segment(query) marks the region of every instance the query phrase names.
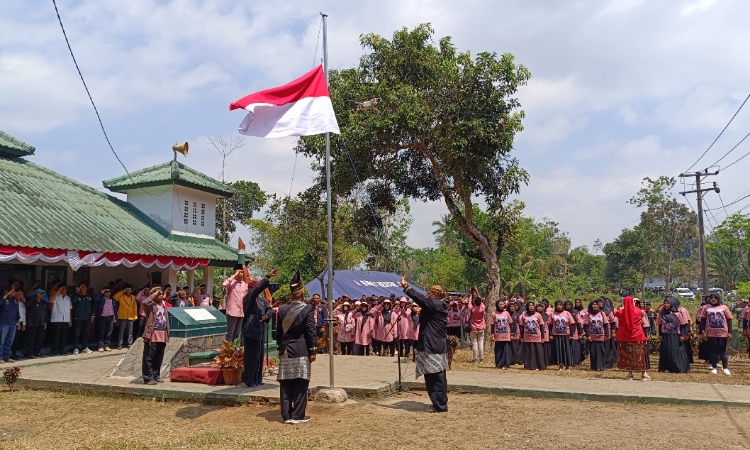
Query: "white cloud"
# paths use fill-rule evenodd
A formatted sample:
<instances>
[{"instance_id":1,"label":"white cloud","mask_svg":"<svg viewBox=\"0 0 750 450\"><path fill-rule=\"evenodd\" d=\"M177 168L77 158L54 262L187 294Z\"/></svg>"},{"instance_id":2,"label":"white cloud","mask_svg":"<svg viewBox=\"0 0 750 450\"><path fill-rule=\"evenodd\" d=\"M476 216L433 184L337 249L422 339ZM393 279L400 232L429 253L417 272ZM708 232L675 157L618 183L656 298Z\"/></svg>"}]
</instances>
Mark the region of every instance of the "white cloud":
<instances>
[{"instance_id":1,"label":"white cloud","mask_svg":"<svg viewBox=\"0 0 750 450\"><path fill-rule=\"evenodd\" d=\"M171 143L188 139L192 148L187 164L215 177L220 171L216 153L200 140L204 135L233 135L242 116L227 110L228 103L250 92L283 83L310 69L321 58L320 46L315 57L321 9L329 14L329 52L332 68L355 65L362 52L358 35L373 32L389 37L395 29L431 21L438 37L452 35L459 50L510 52L533 72L533 79L518 94L528 118L516 144L516 154L532 174L531 185L521 192L531 215L552 217L571 233L574 245L610 240L637 218L637 210L624 203L637 190L643 176L675 175L689 166L711 142L748 93L746 79L750 64L745 55L750 33L743 20L750 12L750 4L739 0L670 3L635 0L558 2L385 0L380 2L304 2L168 1L147 0L136 2L64 2L59 5L70 41L116 151L131 171L171 159ZM0 128L38 147L34 160L75 178L92 182L123 174L104 142L50 5L11 0L0 3ZM293 140L253 140L231 157L229 178L257 180L266 191L287 195L294 161ZM412 202L415 222L409 237L411 245L433 245L431 222L447 212L442 204ZM712 163L750 129L750 112L743 111L700 165ZM718 178L727 203L746 190L741 178L731 172ZM293 191L303 190L313 182L308 160L299 156ZM745 170L742 163L729 170Z\"/></svg>"}]
</instances>

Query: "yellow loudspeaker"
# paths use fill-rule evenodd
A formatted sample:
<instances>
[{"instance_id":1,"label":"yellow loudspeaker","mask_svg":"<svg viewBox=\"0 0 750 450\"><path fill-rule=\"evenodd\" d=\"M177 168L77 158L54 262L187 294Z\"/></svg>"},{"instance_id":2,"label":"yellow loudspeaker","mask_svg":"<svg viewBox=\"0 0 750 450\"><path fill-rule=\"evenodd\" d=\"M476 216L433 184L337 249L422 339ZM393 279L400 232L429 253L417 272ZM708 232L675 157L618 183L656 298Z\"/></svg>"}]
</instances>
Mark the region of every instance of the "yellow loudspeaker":
<instances>
[{"instance_id":1,"label":"yellow loudspeaker","mask_svg":"<svg viewBox=\"0 0 750 450\"><path fill-rule=\"evenodd\" d=\"M177 153L182 153L186 158L188 155L189 146L187 142L182 143L184 144L176 144L172 146L173 151Z\"/></svg>"}]
</instances>

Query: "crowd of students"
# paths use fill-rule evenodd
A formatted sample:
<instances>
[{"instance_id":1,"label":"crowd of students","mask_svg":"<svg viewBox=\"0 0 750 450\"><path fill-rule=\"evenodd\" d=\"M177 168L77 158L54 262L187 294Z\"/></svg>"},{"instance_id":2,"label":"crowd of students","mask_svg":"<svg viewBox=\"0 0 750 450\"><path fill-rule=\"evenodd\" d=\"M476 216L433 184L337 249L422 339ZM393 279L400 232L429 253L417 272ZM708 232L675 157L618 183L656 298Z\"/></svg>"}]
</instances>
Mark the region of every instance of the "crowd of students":
<instances>
[{"instance_id":1,"label":"crowd of students","mask_svg":"<svg viewBox=\"0 0 750 450\"><path fill-rule=\"evenodd\" d=\"M600 297L584 305L582 300L559 300L551 304L545 299L539 302L525 301L518 295L498 300L487 324L485 320L486 305L479 293L473 290L471 294L457 299L448 298L447 330L449 336L468 337L472 347L473 362L484 362L484 335L487 330L494 341L494 361L498 370L517 365L529 370L545 370L553 367L563 371L581 365L588 359L591 371L604 371L618 366L618 350L633 349L633 345L619 346L617 336L623 306L616 307L610 298ZM636 347L645 355L644 379L650 379L645 371L650 369L648 336L658 336L660 343L658 372L687 373L696 359L705 361L713 374L718 373L720 361L722 373L730 376L726 348L732 329L732 313L717 295L704 297L694 320L677 298L670 295L653 311L649 302L632 299L639 317L643 338ZM355 301L344 295L334 303L335 333L339 353L345 355L395 355L398 348L401 355L408 356L418 333L420 309L405 297L363 297ZM326 310L318 295L310 299L316 306L316 320L319 336L323 338ZM750 304L742 312L742 328L744 336L750 336ZM694 356L691 338L694 334L699 336L698 355Z\"/></svg>"},{"instance_id":2,"label":"crowd of students","mask_svg":"<svg viewBox=\"0 0 750 450\"><path fill-rule=\"evenodd\" d=\"M119 349L130 347L142 334L145 327L145 313L141 303L149 296L152 284L136 289L122 279L110 282L97 292L84 281L76 286L68 286L56 281L47 290L41 289L41 282L35 282L27 291L20 280L12 280L10 285L4 289L0 303L0 347L2 351L0 358L6 362L15 362L15 359L41 357L43 343L49 343L51 356L68 354L69 349L73 354L93 352L91 337L95 338L93 347L100 352L111 351L112 347ZM206 285L201 285L193 292L186 286L176 288L174 292L168 283L162 287L166 300L165 307L190 306L218 306L206 292Z\"/></svg>"}]
</instances>

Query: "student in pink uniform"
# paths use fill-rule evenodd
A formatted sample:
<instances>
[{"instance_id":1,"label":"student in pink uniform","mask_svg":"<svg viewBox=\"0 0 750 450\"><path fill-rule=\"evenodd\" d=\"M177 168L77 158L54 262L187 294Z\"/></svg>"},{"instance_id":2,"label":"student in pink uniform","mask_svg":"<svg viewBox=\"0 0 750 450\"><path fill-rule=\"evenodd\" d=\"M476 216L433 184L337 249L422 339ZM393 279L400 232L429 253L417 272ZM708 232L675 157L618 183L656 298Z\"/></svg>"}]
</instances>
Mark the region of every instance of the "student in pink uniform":
<instances>
[{"instance_id":1,"label":"student in pink uniform","mask_svg":"<svg viewBox=\"0 0 750 450\"><path fill-rule=\"evenodd\" d=\"M645 336L648 337L651 332L650 322L646 311L642 309L642 303L640 299L634 297L634 303L636 307L640 310L640 320L641 326ZM646 358L646 371L651 369L649 354L649 343L647 338L644 342Z\"/></svg>"},{"instance_id":2,"label":"student in pink uniform","mask_svg":"<svg viewBox=\"0 0 750 450\"><path fill-rule=\"evenodd\" d=\"M462 317L462 313L459 309L459 305L457 301L452 301L449 305L448 311L447 322L447 336L455 336L460 338L461 334Z\"/></svg>"},{"instance_id":3,"label":"student in pink uniform","mask_svg":"<svg viewBox=\"0 0 750 450\"><path fill-rule=\"evenodd\" d=\"M741 314L742 333L750 343L750 304L747 304L744 308ZM750 344L747 347L749 357L750 355Z\"/></svg>"},{"instance_id":4,"label":"student in pink uniform","mask_svg":"<svg viewBox=\"0 0 750 450\"><path fill-rule=\"evenodd\" d=\"M725 306L716 293L709 296L709 304L705 312L705 317L702 319L701 328L703 338L708 342L709 356L709 362L711 366L711 374L717 374L717 364L721 359L724 375L732 375L728 369L728 360L726 349L728 338L732 332L732 321L733 317L729 308Z\"/></svg>"},{"instance_id":5,"label":"student in pink uniform","mask_svg":"<svg viewBox=\"0 0 750 450\"><path fill-rule=\"evenodd\" d=\"M369 304L366 302L356 302L355 306L357 310L354 315L355 323L355 336L353 350L353 355L364 356L370 356L370 346L372 339L373 323L373 319L369 312Z\"/></svg>"},{"instance_id":6,"label":"student in pink uniform","mask_svg":"<svg viewBox=\"0 0 750 450\"><path fill-rule=\"evenodd\" d=\"M599 304L597 300L593 300L589 305L584 324L584 333L586 334L589 345L590 357L590 368L594 371L604 371L606 367L606 356L605 343L608 338L610 333L609 320L607 316L604 312L599 310Z\"/></svg>"},{"instance_id":7,"label":"student in pink uniform","mask_svg":"<svg viewBox=\"0 0 750 450\"><path fill-rule=\"evenodd\" d=\"M399 302L394 311L397 315L397 328L398 350L399 356L409 356L413 339L413 331L414 325L411 319L411 307L408 302L407 298L402 296L399 300Z\"/></svg>"},{"instance_id":8,"label":"student in pink uniform","mask_svg":"<svg viewBox=\"0 0 750 450\"><path fill-rule=\"evenodd\" d=\"M547 326L540 313L536 312L536 308L533 301L529 301L526 306L526 310L519 319L519 325L523 343L522 346L524 368L528 370L547 370L545 351L542 344L547 333Z\"/></svg>"},{"instance_id":9,"label":"student in pink uniform","mask_svg":"<svg viewBox=\"0 0 750 450\"><path fill-rule=\"evenodd\" d=\"M545 366L549 366L551 362L552 350L551 342L550 337L550 329L552 321L552 316L547 314L546 311L547 311L546 306L542 303L538 303L536 306L536 312L539 313L543 320L545 331L545 333L542 339L542 345L544 353L545 361Z\"/></svg>"},{"instance_id":10,"label":"student in pink uniform","mask_svg":"<svg viewBox=\"0 0 750 450\"><path fill-rule=\"evenodd\" d=\"M507 309L511 317L510 330L510 353L509 357L512 365L518 365L523 364L523 355L519 322L523 312L518 310L518 304L515 300L511 300L508 304Z\"/></svg>"},{"instance_id":11,"label":"student in pink uniform","mask_svg":"<svg viewBox=\"0 0 750 450\"><path fill-rule=\"evenodd\" d=\"M472 297L472 305L470 309L470 322L471 328L470 337L472 345L473 355L472 363L476 363L477 359L483 363L484 361L484 335L486 327L486 322L485 317L486 307L482 298L478 296L478 291L473 289L471 290L477 294Z\"/></svg>"},{"instance_id":12,"label":"student in pink uniform","mask_svg":"<svg viewBox=\"0 0 750 450\"><path fill-rule=\"evenodd\" d=\"M144 384L154 385L162 381L160 377L160 371L166 346L169 341L169 324L167 308L164 299L163 293L161 287L157 287L151 289L149 297L142 302L142 306L146 312L146 319L144 332L142 337L144 345L142 364L142 376Z\"/></svg>"},{"instance_id":13,"label":"student in pink uniform","mask_svg":"<svg viewBox=\"0 0 750 450\"><path fill-rule=\"evenodd\" d=\"M576 326L574 318L569 312L564 309L564 303L561 299L555 302L554 311L551 318L550 335L552 350L552 364L558 366L559 370L568 370L573 364L572 348L571 342L574 338L576 330Z\"/></svg>"},{"instance_id":14,"label":"student in pink uniform","mask_svg":"<svg viewBox=\"0 0 750 450\"><path fill-rule=\"evenodd\" d=\"M352 355L355 336L355 329L356 321L351 310L351 305L348 301L344 301L341 305L341 307L334 310L334 316L336 317L338 325L337 334L337 341L339 344L340 355Z\"/></svg>"},{"instance_id":15,"label":"student in pink uniform","mask_svg":"<svg viewBox=\"0 0 750 450\"><path fill-rule=\"evenodd\" d=\"M588 316L588 309L583 305L582 300L576 299L574 303L574 309L577 313L578 320L581 326L580 334L579 338L581 343L581 363L589 356L589 344L586 338L585 332L583 331L583 327L586 322L587 324Z\"/></svg>"},{"instance_id":16,"label":"student in pink uniform","mask_svg":"<svg viewBox=\"0 0 750 450\"><path fill-rule=\"evenodd\" d=\"M570 299L564 301L563 306L565 311L567 311L573 317L574 323L572 326L572 338L570 342L571 348L572 366L577 366L581 364L582 360L582 354L580 338L582 333L582 325L580 322L580 318L576 309L574 309L574 304Z\"/></svg>"},{"instance_id":17,"label":"student in pink uniform","mask_svg":"<svg viewBox=\"0 0 750 450\"><path fill-rule=\"evenodd\" d=\"M495 368L505 369L509 368L515 361L511 352L511 335L510 326L512 322L512 318L510 314L506 309L506 302L499 299L496 303L496 308L491 317L491 330L493 334L494 344Z\"/></svg>"},{"instance_id":18,"label":"student in pink uniform","mask_svg":"<svg viewBox=\"0 0 750 450\"><path fill-rule=\"evenodd\" d=\"M371 309L371 313L375 322L375 329L373 339L377 340L382 346L382 351L381 356L385 356L388 354L395 357L395 341L397 333L397 316L392 309L392 302L387 298L380 304Z\"/></svg>"}]
</instances>

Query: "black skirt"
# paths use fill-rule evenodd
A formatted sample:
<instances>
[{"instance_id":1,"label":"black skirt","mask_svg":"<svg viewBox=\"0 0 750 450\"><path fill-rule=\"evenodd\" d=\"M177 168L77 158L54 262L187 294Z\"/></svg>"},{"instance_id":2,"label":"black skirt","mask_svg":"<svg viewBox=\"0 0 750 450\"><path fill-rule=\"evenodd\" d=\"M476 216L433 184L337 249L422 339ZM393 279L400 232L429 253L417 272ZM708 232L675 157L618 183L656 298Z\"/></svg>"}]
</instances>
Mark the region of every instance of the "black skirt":
<instances>
[{"instance_id":1,"label":"black skirt","mask_svg":"<svg viewBox=\"0 0 750 450\"><path fill-rule=\"evenodd\" d=\"M650 358L650 347L649 342L647 339L644 343L645 347L646 361L646 369L649 370L651 369Z\"/></svg>"},{"instance_id":2,"label":"black skirt","mask_svg":"<svg viewBox=\"0 0 750 450\"><path fill-rule=\"evenodd\" d=\"M514 358L512 354L512 350L511 341L496 341L494 346L495 364L496 368L500 368L509 367L514 363Z\"/></svg>"},{"instance_id":3,"label":"black skirt","mask_svg":"<svg viewBox=\"0 0 750 450\"><path fill-rule=\"evenodd\" d=\"M598 371L604 371L606 367L605 361L606 357L606 351L605 349L606 341L592 341L588 342L589 346L590 358L590 366L591 370Z\"/></svg>"},{"instance_id":4,"label":"black skirt","mask_svg":"<svg viewBox=\"0 0 750 450\"><path fill-rule=\"evenodd\" d=\"M460 338L461 336L461 328L460 326L458 327L447 327L447 335L450 336L455 336Z\"/></svg>"},{"instance_id":5,"label":"black skirt","mask_svg":"<svg viewBox=\"0 0 750 450\"><path fill-rule=\"evenodd\" d=\"M614 367L617 361L617 348L615 339L607 339L605 342L605 368L609 369Z\"/></svg>"},{"instance_id":6,"label":"black skirt","mask_svg":"<svg viewBox=\"0 0 750 450\"><path fill-rule=\"evenodd\" d=\"M703 360L708 363L709 357L709 349L708 342L706 341L701 341L698 346L698 359Z\"/></svg>"},{"instance_id":7,"label":"black skirt","mask_svg":"<svg viewBox=\"0 0 750 450\"><path fill-rule=\"evenodd\" d=\"M568 336L555 336L551 342L552 352L551 361L551 365L555 365L568 367L573 366L573 359L572 354L571 341Z\"/></svg>"},{"instance_id":8,"label":"black skirt","mask_svg":"<svg viewBox=\"0 0 750 450\"><path fill-rule=\"evenodd\" d=\"M580 339L581 344L582 358L582 362L589 357L590 352L589 349L589 342L584 338Z\"/></svg>"},{"instance_id":9,"label":"black skirt","mask_svg":"<svg viewBox=\"0 0 750 450\"><path fill-rule=\"evenodd\" d=\"M522 345L524 368L530 370L546 370L547 367L544 347L542 343L534 343L524 342Z\"/></svg>"},{"instance_id":10,"label":"black skirt","mask_svg":"<svg viewBox=\"0 0 750 450\"><path fill-rule=\"evenodd\" d=\"M519 340L511 340L510 345L510 356L512 365L517 364L523 364L522 342Z\"/></svg>"},{"instance_id":11,"label":"black skirt","mask_svg":"<svg viewBox=\"0 0 750 450\"><path fill-rule=\"evenodd\" d=\"M545 363L545 367L550 365L552 356L552 343L548 341L549 342L543 342L542 344L544 351Z\"/></svg>"},{"instance_id":12,"label":"black skirt","mask_svg":"<svg viewBox=\"0 0 750 450\"><path fill-rule=\"evenodd\" d=\"M680 373L688 373L690 368L688 361L686 352L684 348L684 344L680 339L679 334L663 334L660 349L659 368L659 372Z\"/></svg>"},{"instance_id":13,"label":"black skirt","mask_svg":"<svg viewBox=\"0 0 750 450\"><path fill-rule=\"evenodd\" d=\"M582 348L580 340L577 339L570 341L571 351L572 362L571 366L579 366L582 362Z\"/></svg>"}]
</instances>

